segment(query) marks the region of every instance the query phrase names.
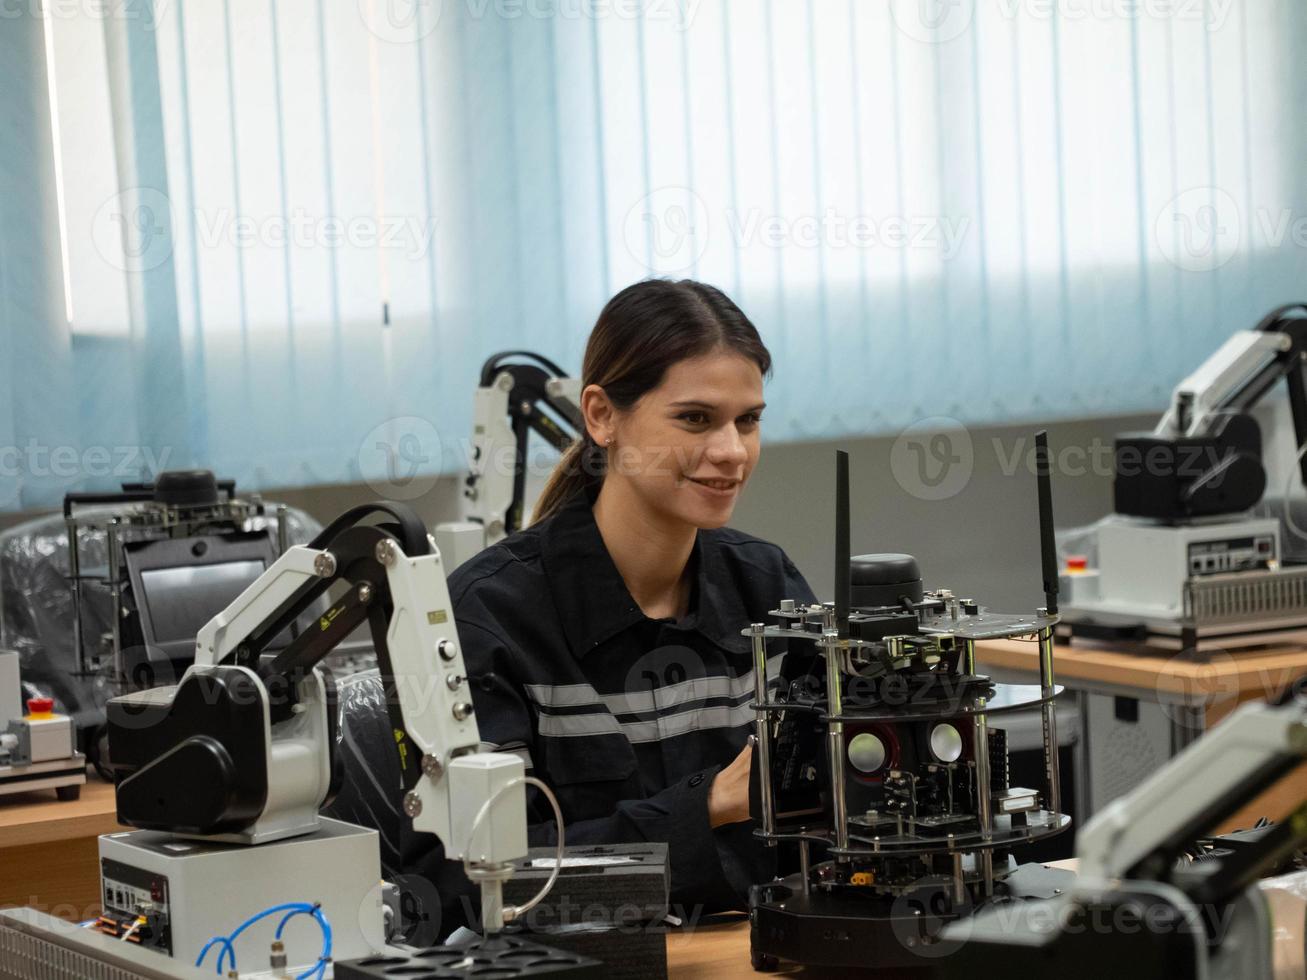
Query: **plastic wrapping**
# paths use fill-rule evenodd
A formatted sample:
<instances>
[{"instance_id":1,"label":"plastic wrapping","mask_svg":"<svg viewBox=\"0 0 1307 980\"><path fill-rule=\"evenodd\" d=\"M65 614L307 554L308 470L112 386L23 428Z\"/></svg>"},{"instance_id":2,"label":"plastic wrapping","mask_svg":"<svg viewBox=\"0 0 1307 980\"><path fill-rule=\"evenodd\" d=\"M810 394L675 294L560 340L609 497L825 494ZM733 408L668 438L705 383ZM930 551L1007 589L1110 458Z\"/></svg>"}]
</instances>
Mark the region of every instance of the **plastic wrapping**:
<instances>
[{"instance_id":1,"label":"plastic wrapping","mask_svg":"<svg viewBox=\"0 0 1307 980\"><path fill-rule=\"evenodd\" d=\"M1259 887L1267 902L1272 924L1271 943L1273 974L1274 980L1302 980L1307 974L1307 871L1299 871L1291 874L1261 881Z\"/></svg>"},{"instance_id":2,"label":"plastic wrapping","mask_svg":"<svg viewBox=\"0 0 1307 980\"><path fill-rule=\"evenodd\" d=\"M79 675L73 630L73 590L69 575L68 529L61 514L53 514L15 526L0 535L0 648L16 650L19 656L24 696L53 697L58 711L71 715L81 729L91 729L102 723L104 702L114 694L111 682L112 664L106 664L99 674ZM83 587L82 626L88 649L111 630L112 603L108 588L88 578ZM85 527L79 534L79 555L83 570L107 568L107 538L103 531ZM303 511L287 508L288 538L292 544L307 544L322 526ZM267 516L248 519L243 529L256 531L276 527L276 504L266 503ZM140 506L130 504L80 509L78 515L85 518L122 513ZM157 683L169 683L173 678L158 678Z\"/></svg>"},{"instance_id":3,"label":"plastic wrapping","mask_svg":"<svg viewBox=\"0 0 1307 980\"><path fill-rule=\"evenodd\" d=\"M392 879L402 873L401 813L399 809L403 794L398 755L386 706L384 688L377 670L366 670L337 680L337 756L343 769L341 786L335 798L322 812L325 816L378 830L383 874Z\"/></svg>"},{"instance_id":4,"label":"plastic wrapping","mask_svg":"<svg viewBox=\"0 0 1307 980\"><path fill-rule=\"evenodd\" d=\"M477 888L469 880L460 861L446 860L442 842L435 835L414 830L411 821L400 812L404 793L398 751L386 705L384 688L376 668L337 678L338 714L336 758L342 769L340 787L334 799L322 811L323 815L377 830L382 874L396 888L398 897L395 940L425 947L460 925L474 920L480 906Z\"/></svg>"}]
</instances>

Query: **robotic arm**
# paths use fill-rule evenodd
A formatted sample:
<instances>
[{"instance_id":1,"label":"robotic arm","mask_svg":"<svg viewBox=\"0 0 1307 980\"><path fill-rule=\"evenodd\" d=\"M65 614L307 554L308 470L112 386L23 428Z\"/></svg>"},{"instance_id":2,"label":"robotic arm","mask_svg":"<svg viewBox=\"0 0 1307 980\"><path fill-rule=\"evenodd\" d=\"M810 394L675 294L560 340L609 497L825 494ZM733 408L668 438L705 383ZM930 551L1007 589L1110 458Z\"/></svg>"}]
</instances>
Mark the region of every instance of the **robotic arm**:
<instances>
[{"instance_id":1,"label":"robotic arm","mask_svg":"<svg viewBox=\"0 0 1307 980\"><path fill-rule=\"evenodd\" d=\"M1082 829L1078 842L1078 888L1095 889L1118 879L1161 880L1194 892L1201 903L1221 901L1255 881L1260 872L1307 839L1307 793L1294 813L1254 846L1224 860L1220 871L1186 883L1177 871L1177 860L1196 839L1213 829L1261 791L1293 773L1307 755L1307 700L1290 693L1281 705L1248 703L1180 754L1134 791L1110 803Z\"/></svg>"},{"instance_id":2,"label":"robotic arm","mask_svg":"<svg viewBox=\"0 0 1307 980\"><path fill-rule=\"evenodd\" d=\"M515 754L483 753L440 555L415 514L401 505L384 503L353 509L329 526L310 545L293 547L199 633L195 663L177 685L113 699L107 707L112 764L118 775L117 801L119 821L138 827L225 842L260 845L317 831L319 810L334 792L334 714L330 678L316 665L359 624L367 621L373 637L400 761L404 812L417 829L438 835L449 857L462 860L492 886L483 897L491 932L503 923L498 897L504 867L527 852L523 762ZM344 585L343 594L301 635L274 653L268 645L334 585Z\"/></svg>"},{"instance_id":3,"label":"robotic arm","mask_svg":"<svg viewBox=\"0 0 1307 980\"><path fill-rule=\"evenodd\" d=\"M435 535L442 551L449 556L451 569L487 546L522 528L526 519L526 483L528 442L533 431L562 454L585 430L579 407L581 383L544 356L524 351L506 351L488 358L482 369L479 387L474 395L474 418L470 468L463 494L469 502L466 521L439 525Z\"/></svg>"},{"instance_id":4,"label":"robotic arm","mask_svg":"<svg viewBox=\"0 0 1307 980\"><path fill-rule=\"evenodd\" d=\"M1116 512L1127 515L1168 520L1245 511L1259 502L1266 487L1261 430L1250 412L1282 377L1287 381L1296 448L1307 444L1307 385L1303 373L1307 358L1307 305L1296 303L1274 309L1254 328L1237 332L1198 369L1175 388L1170 405L1152 433L1124 435L1117 439ZM1307 486L1307 459L1297 461L1303 482Z\"/></svg>"}]
</instances>

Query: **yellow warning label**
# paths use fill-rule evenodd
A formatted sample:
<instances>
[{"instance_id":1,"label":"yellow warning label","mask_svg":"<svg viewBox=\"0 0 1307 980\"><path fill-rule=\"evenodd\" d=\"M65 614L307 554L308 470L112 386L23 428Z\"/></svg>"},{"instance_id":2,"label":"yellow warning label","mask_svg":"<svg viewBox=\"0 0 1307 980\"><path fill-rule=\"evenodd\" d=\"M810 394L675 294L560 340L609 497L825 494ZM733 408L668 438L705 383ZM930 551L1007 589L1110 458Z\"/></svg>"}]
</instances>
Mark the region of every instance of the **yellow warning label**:
<instances>
[{"instance_id":1,"label":"yellow warning label","mask_svg":"<svg viewBox=\"0 0 1307 980\"><path fill-rule=\"evenodd\" d=\"M407 766L407 745L405 740L406 736L404 731L400 729L393 729L394 738L398 748L400 756L401 768L406 770Z\"/></svg>"},{"instance_id":2,"label":"yellow warning label","mask_svg":"<svg viewBox=\"0 0 1307 980\"><path fill-rule=\"evenodd\" d=\"M326 631L343 610L344 606L337 606L329 611L320 618L319 623L320 631Z\"/></svg>"},{"instance_id":3,"label":"yellow warning label","mask_svg":"<svg viewBox=\"0 0 1307 980\"><path fill-rule=\"evenodd\" d=\"M445 623L448 618L446 610L435 610L427 612L427 618L429 625L436 625Z\"/></svg>"}]
</instances>

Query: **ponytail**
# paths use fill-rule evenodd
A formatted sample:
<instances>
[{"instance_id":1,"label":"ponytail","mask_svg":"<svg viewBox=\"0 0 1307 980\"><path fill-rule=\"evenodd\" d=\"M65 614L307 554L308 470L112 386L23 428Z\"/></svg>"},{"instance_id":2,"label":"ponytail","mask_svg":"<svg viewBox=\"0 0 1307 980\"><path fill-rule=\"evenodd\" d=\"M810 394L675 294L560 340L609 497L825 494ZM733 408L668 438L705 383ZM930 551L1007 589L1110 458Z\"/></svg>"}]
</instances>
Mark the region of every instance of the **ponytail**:
<instances>
[{"instance_id":1,"label":"ponytail","mask_svg":"<svg viewBox=\"0 0 1307 980\"><path fill-rule=\"evenodd\" d=\"M543 520L558 512L567 502L578 494L587 493L601 484L606 466L606 454L593 440L588 431L584 431L581 439L569 446L550 475L533 511L531 523Z\"/></svg>"}]
</instances>

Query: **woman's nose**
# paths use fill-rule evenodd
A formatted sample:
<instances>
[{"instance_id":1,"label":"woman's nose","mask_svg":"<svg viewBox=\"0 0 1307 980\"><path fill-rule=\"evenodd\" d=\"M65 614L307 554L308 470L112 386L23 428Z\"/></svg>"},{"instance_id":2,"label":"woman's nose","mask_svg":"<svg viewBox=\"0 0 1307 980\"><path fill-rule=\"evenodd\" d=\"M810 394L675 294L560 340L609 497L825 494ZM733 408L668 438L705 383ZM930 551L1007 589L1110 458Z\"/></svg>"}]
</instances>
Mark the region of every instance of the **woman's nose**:
<instances>
[{"instance_id":1,"label":"woman's nose","mask_svg":"<svg viewBox=\"0 0 1307 980\"><path fill-rule=\"evenodd\" d=\"M734 424L723 428L713 435L710 440L707 452L708 461L716 465L726 464L741 465L747 461L747 449Z\"/></svg>"}]
</instances>

